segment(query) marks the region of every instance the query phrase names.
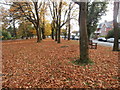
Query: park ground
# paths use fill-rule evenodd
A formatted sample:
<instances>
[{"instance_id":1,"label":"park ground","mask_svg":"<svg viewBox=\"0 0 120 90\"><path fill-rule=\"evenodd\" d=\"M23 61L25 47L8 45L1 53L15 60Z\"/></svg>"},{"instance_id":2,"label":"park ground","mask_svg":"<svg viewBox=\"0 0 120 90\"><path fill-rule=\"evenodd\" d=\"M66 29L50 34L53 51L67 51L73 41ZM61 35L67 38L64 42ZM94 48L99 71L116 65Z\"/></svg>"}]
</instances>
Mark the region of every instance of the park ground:
<instances>
[{"instance_id":1,"label":"park ground","mask_svg":"<svg viewBox=\"0 0 120 90\"><path fill-rule=\"evenodd\" d=\"M36 43L36 39L32 39L30 40L22 40L8 41L4 41L2 44L2 70L3 88L8 88L6 87L13 88L92 88L117 88L119 87L119 83L118 79L120 78L118 75L119 57L118 58L119 52L113 52L111 47L107 47L99 45L97 49L89 49L89 53L91 60L95 63L91 65L82 66L74 65L71 61L75 60L79 58L79 46L78 41L72 41L62 40L62 44L57 44L57 43L50 39L43 40L41 43Z\"/></svg>"}]
</instances>

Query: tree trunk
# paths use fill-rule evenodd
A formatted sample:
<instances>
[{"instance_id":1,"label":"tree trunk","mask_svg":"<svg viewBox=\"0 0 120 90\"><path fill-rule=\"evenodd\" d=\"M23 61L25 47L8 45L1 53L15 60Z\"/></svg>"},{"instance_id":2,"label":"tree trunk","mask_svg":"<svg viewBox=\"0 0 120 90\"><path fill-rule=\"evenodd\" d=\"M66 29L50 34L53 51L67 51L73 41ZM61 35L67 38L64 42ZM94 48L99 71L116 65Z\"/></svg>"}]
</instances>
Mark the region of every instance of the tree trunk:
<instances>
[{"instance_id":1,"label":"tree trunk","mask_svg":"<svg viewBox=\"0 0 120 90\"><path fill-rule=\"evenodd\" d=\"M52 31L51 36L54 41L54 28L52 26Z\"/></svg>"},{"instance_id":2,"label":"tree trunk","mask_svg":"<svg viewBox=\"0 0 120 90\"><path fill-rule=\"evenodd\" d=\"M60 0L60 2L58 10L58 18L57 25L58 37L57 43L60 43L60 39L61 29L61 16L62 4L62 0Z\"/></svg>"},{"instance_id":3,"label":"tree trunk","mask_svg":"<svg viewBox=\"0 0 120 90\"><path fill-rule=\"evenodd\" d=\"M43 25L42 30L42 39L43 39L47 38L45 36L45 29Z\"/></svg>"},{"instance_id":4,"label":"tree trunk","mask_svg":"<svg viewBox=\"0 0 120 90\"><path fill-rule=\"evenodd\" d=\"M14 37L16 37L17 40L17 35L15 25L15 18L13 18L13 25Z\"/></svg>"},{"instance_id":5,"label":"tree trunk","mask_svg":"<svg viewBox=\"0 0 120 90\"><path fill-rule=\"evenodd\" d=\"M35 28L36 26L37 36L37 42L41 42L42 38L41 39L41 34L40 21L39 22L40 18L39 20L38 8L38 4L37 6L38 2L34 2L34 6L36 15L37 17L36 25Z\"/></svg>"},{"instance_id":6,"label":"tree trunk","mask_svg":"<svg viewBox=\"0 0 120 90\"><path fill-rule=\"evenodd\" d=\"M119 7L119 2L114 2L114 15L113 20L114 18L113 22L114 28L114 40L113 51L118 51L119 49L119 45L118 40L119 38L118 33L119 33L117 19Z\"/></svg>"},{"instance_id":7,"label":"tree trunk","mask_svg":"<svg viewBox=\"0 0 120 90\"><path fill-rule=\"evenodd\" d=\"M55 40L56 42L58 40L57 35L58 37L57 33L58 35L57 30L57 28L55 28Z\"/></svg>"},{"instance_id":8,"label":"tree trunk","mask_svg":"<svg viewBox=\"0 0 120 90\"><path fill-rule=\"evenodd\" d=\"M51 36L54 41L54 36L55 24L54 19L51 24Z\"/></svg>"},{"instance_id":9,"label":"tree trunk","mask_svg":"<svg viewBox=\"0 0 120 90\"><path fill-rule=\"evenodd\" d=\"M41 37L40 33L39 28L36 28L37 36L37 42L41 42Z\"/></svg>"},{"instance_id":10,"label":"tree trunk","mask_svg":"<svg viewBox=\"0 0 120 90\"><path fill-rule=\"evenodd\" d=\"M64 39L65 41L67 37L67 33L65 31L64 35Z\"/></svg>"},{"instance_id":11,"label":"tree trunk","mask_svg":"<svg viewBox=\"0 0 120 90\"><path fill-rule=\"evenodd\" d=\"M67 24L66 26L66 30L64 34L64 40L68 39L67 38Z\"/></svg>"},{"instance_id":12,"label":"tree trunk","mask_svg":"<svg viewBox=\"0 0 120 90\"><path fill-rule=\"evenodd\" d=\"M80 46L80 61L78 62L87 63L88 63L89 58L88 47L88 41L87 28L87 22L86 21L87 19L86 14L87 16L87 12L86 9L87 11L87 6L86 2L80 2L79 7L79 11L80 9L79 14L79 23L80 31L79 29L80 37L80 42L79 40Z\"/></svg>"},{"instance_id":13,"label":"tree trunk","mask_svg":"<svg viewBox=\"0 0 120 90\"><path fill-rule=\"evenodd\" d=\"M46 38L45 35L45 12L43 12L43 20L42 33L42 38L45 39Z\"/></svg>"},{"instance_id":14,"label":"tree trunk","mask_svg":"<svg viewBox=\"0 0 120 90\"><path fill-rule=\"evenodd\" d=\"M68 40L70 40L70 35L71 37L70 32L70 22L69 20L68 32Z\"/></svg>"},{"instance_id":15,"label":"tree trunk","mask_svg":"<svg viewBox=\"0 0 120 90\"><path fill-rule=\"evenodd\" d=\"M70 40L70 35L71 37L70 32L70 28L71 30L70 23L70 12L71 14L70 6L72 5L69 5L69 9L68 20L69 20L68 23L68 40Z\"/></svg>"},{"instance_id":16,"label":"tree trunk","mask_svg":"<svg viewBox=\"0 0 120 90\"><path fill-rule=\"evenodd\" d=\"M57 43L60 43L60 33L61 35L60 31L61 33L60 27L57 27L58 31L57 29L58 33L58 38Z\"/></svg>"},{"instance_id":17,"label":"tree trunk","mask_svg":"<svg viewBox=\"0 0 120 90\"><path fill-rule=\"evenodd\" d=\"M91 26L87 25L87 28L88 40L90 40L91 30L90 32L90 27Z\"/></svg>"}]
</instances>

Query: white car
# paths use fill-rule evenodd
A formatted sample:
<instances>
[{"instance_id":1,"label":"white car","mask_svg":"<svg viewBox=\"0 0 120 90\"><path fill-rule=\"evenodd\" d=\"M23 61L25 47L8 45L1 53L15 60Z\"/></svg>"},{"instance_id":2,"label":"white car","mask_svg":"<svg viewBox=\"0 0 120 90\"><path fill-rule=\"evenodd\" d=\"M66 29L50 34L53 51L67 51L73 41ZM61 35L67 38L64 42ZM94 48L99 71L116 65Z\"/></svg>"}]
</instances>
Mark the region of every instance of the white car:
<instances>
[{"instance_id":1,"label":"white car","mask_svg":"<svg viewBox=\"0 0 120 90\"><path fill-rule=\"evenodd\" d=\"M79 37L77 36L74 37L75 40L79 40Z\"/></svg>"},{"instance_id":2,"label":"white car","mask_svg":"<svg viewBox=\"0 0 120 90\"><path fill-rule=\"evenodd\" d=\"M114 42L114 38L110 38L106 40L108 41L106 42L110 42L113 43Z\"/></svg>"}]
</instances>

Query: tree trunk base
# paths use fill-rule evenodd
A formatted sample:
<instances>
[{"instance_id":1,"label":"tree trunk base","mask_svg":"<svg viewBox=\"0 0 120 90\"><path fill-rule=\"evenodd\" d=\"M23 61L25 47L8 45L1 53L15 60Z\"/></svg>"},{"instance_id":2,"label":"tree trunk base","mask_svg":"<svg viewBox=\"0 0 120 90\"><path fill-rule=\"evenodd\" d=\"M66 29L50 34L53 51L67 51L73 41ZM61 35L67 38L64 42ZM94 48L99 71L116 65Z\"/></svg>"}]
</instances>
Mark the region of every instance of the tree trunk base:
<instances>
[{"instance_id":1,"label":"tree trunk base","mask_svg":"<svg viewBox=\"0 0 120 90\"><path fill-rule=\"evenodd\" d=\"M82 66L90 64L94 64L94 62L89 59L84 60L78 59L74 61L72 61L73 64Z\"/></svg>"},{"instance_id":2,"label":"tree trunk base","mask_svg":"<svg viewBox=\"0 0 120 90\"><path fill-rule=\"evenodd\" d=\"M40 43L41 41L42 40L37 40L37 43Z\"/></svg>"}]
</instances>

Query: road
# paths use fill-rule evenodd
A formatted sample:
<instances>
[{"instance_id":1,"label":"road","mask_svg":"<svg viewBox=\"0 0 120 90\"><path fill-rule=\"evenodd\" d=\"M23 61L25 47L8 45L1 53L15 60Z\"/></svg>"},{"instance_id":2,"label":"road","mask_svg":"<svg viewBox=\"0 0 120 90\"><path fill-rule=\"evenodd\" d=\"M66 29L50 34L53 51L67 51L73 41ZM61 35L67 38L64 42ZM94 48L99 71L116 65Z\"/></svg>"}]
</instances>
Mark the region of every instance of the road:
<instances>
[{"instance_id":1,"label":"road","mask_svg":"<svg viewBox=\"0 0 120 90\"><path fill-rule=\"evenodd\" d=\"M113 47L113 43L100 41L94 40L92 41L99 44L98 45L106 46L111 47ZM119 49L120 47L120 42L119 44Z\"/></svg>"}]
</instances>

